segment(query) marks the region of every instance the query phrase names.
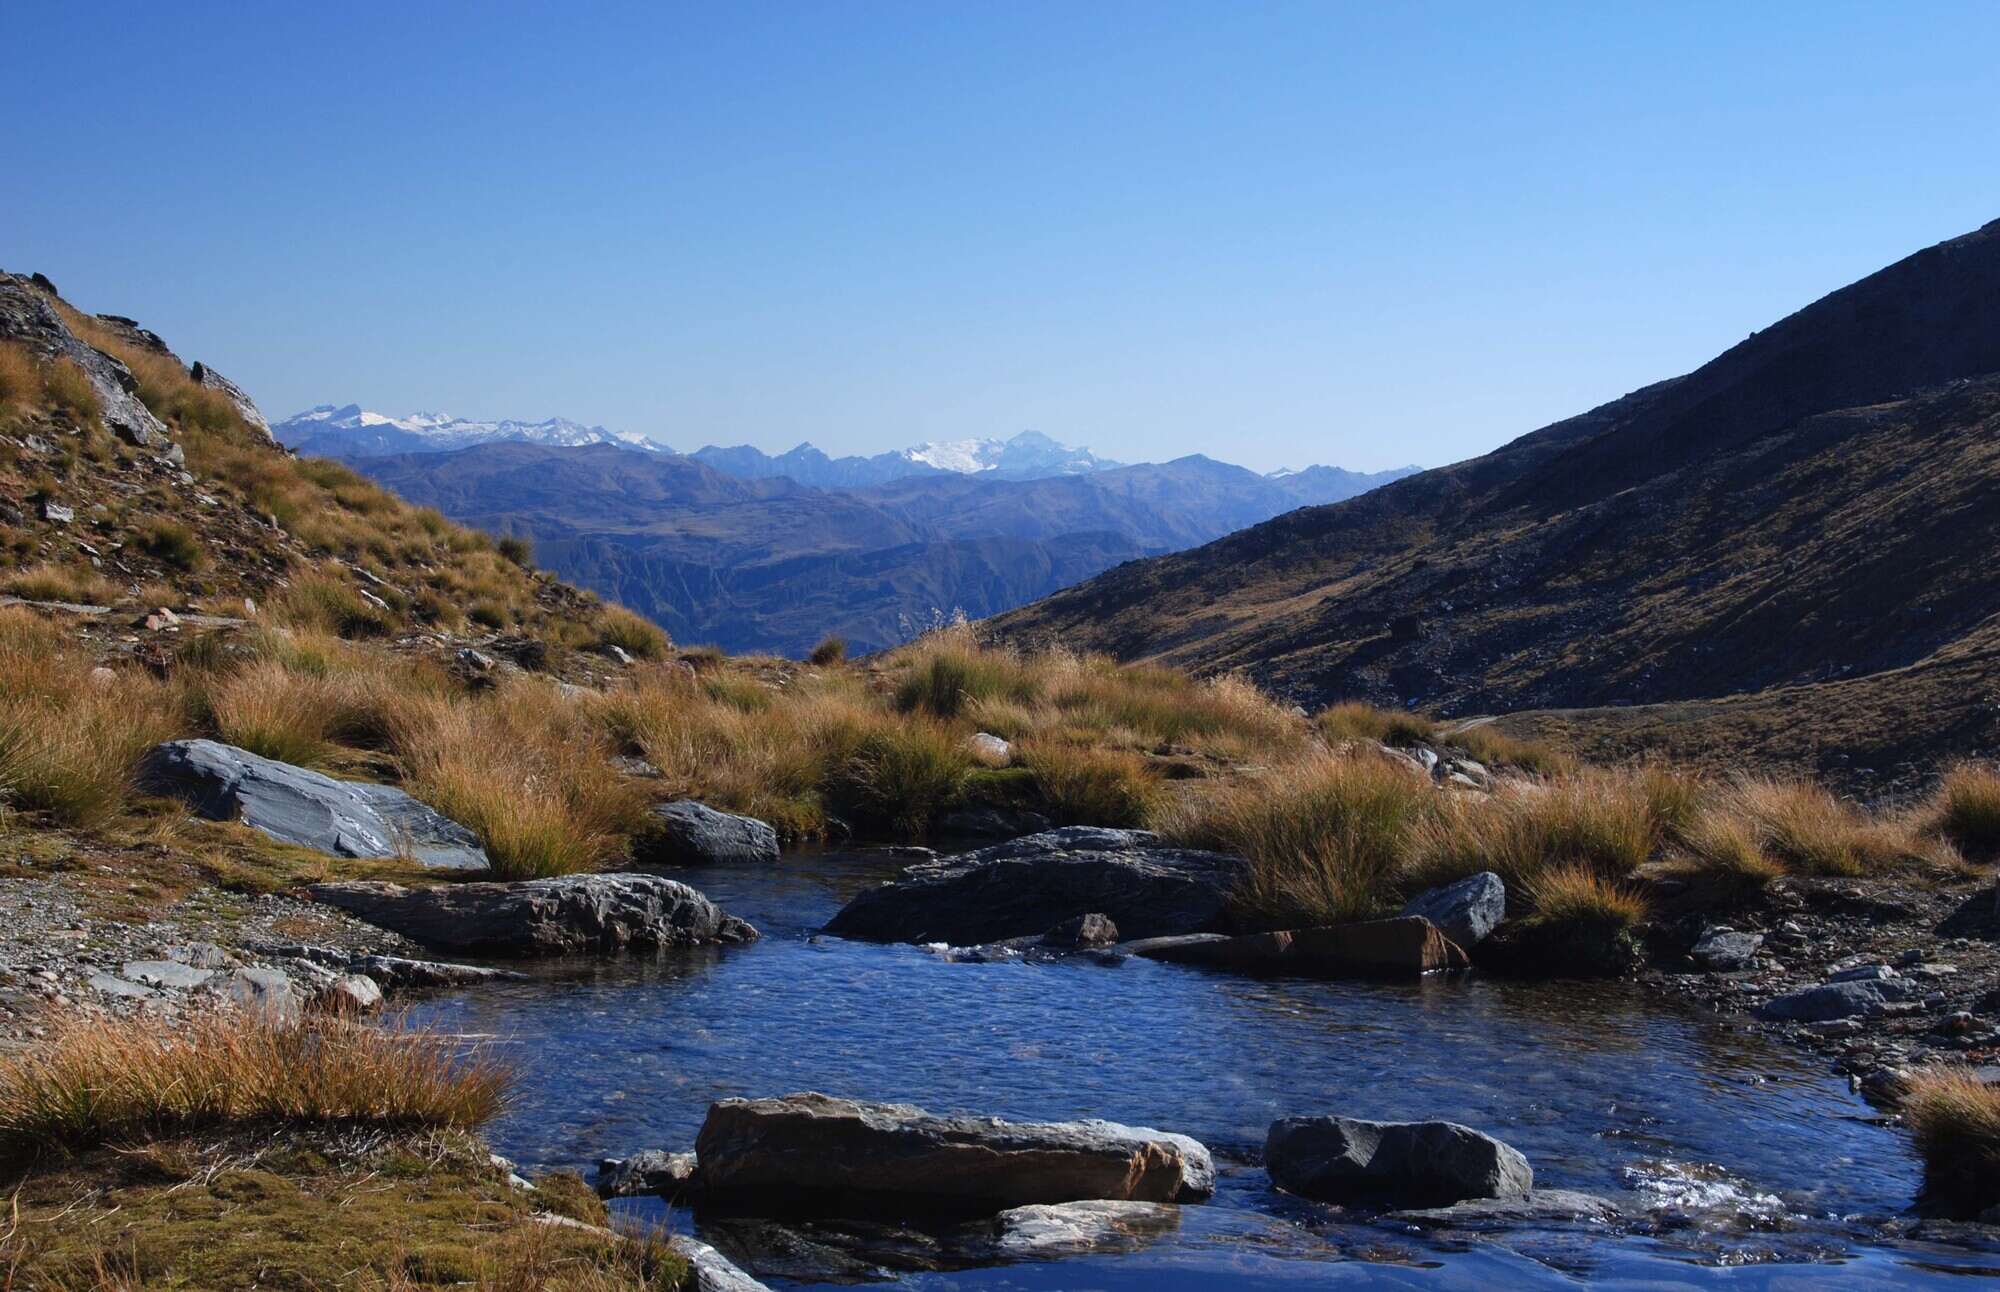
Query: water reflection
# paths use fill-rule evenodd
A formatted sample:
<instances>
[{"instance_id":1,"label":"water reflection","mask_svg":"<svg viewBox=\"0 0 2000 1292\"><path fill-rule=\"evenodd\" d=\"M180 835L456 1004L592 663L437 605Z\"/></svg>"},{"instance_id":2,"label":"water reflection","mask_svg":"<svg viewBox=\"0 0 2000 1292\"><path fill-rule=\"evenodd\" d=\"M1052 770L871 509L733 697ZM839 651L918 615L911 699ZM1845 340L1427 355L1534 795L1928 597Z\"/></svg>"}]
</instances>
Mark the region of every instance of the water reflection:
<instances>
[{"instance_id":1,"label":"water reflection","mask_svg":"<svg viewBox=\"0 0 2000 1292\"><path fill-rule=\"evenodd\" d=\"M1773 1286L1942 1277L1900 1264L1891 1249L1835 1217L1899 1211L1916 1190L1917 1168L1900 1137L1864 1120L1866 1109L1810 1061L1645 998L1627 987L1548 987L1480 979L1390 985L1248 979L1143 961L953 964L920 948L867 946L810 936L848 895L896 869L876 857L831 854L766 870L707 871L687 877L766 933L758 945L644 962L548 965L530 982L487 987L434 1002L425 1011L444 1027L504 1036L523 1074L519 1101L492 1133L498 1149L535 1167L577 1166L644 1147L688 1147L711 1100L804 1089L1019 1118L1098 1116L1192 1133L1215 1149L1223 1172L1215 1205L1190 1209L1174 1238L1121 1257L909 1277L913 1288L1292 1287L1350 1280L1375 1285L1492 1286L1496 1281L1645 1278L1654 1286L1704 1286L1719 1279ZM1257 1162L1267 1124L1277 1116L1320 1110L1386 1118L1450 1117L1493 1131L1533 1159L1540 1184L1606 1192L1641 1218L1615 1233L1548 1227L1453 1245L1273 1194ZM1748 1203L1719 1193L1709 1212L1667 1198L1674 1175L1711 1173L1747 1198L1778 1198L1773 1216L1742 1221ZM1780 1263L1728 1268L1689 1264L1776 1259Z\"/></svg>"}]
</instances>

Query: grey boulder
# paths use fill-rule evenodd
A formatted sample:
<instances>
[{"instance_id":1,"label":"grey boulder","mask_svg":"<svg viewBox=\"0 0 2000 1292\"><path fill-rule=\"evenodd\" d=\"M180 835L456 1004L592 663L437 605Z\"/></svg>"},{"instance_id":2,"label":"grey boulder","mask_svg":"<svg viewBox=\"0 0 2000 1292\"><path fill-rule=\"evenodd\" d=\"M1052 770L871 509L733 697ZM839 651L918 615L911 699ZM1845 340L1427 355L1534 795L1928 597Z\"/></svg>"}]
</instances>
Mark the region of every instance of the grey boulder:
<instances>
[{"instance_id":1,"label":"grey boulder","mask_svg":"<svg viewBox=\"0 0 2000 1292\"><path fill-rule=\"evenodd\" d=\"M1762 934L1736 931L1723 926L1707 929L1690 950L1691 957L1706 968L1720 972L1732 972L1751 967L1764 941Z\"/></svg>"},{"instance_id":2,"label":"grey boulder","mask_svg":"<svg viewBox=\"0 0 2000 1292\"><path fill-rule=\"evenodd\" d=\"M855 896L827 925L825 932L854 939L974 945L1040 935L1065 921L1095 913L1107 917L1124 937L1142 939L1214 930L1227 924L1229 897L1247 868L1241 859L1216 853L1167 847L1156 835L1142 831L1070 827L1019 838L987 848L906 868L898 880Z\"/></svg>"},{"instance_id":3,"label":"grey boulder","mask_svg":"<svg viewBox=\"0 0 2000 1292\"><path fill-rule=\"evenodd\" d=\"M1194 1200L1213 1188L1213 1167L1206 1150L1188 1138L1104 1122L1013 1123L994 1118L940 1116L910 1105L857 1102L810 1092L776 1098L723 1100L711 1107L696 1143L703 1203L725 1209L784 1209L838 1216L882 1207L991 1214L1010 1207L1090 1199L1153 1202Z\"/></svg>"},{"instance_id":4,"label":"grey boulder","mask_svg":"<svg viewBox=\"0 0 2000 1292\"><path fill-rule=\"evenodd\" d=\"M759 819L715 810L692 800L681 800L654 807L652 828L641 841L639 859L647 863L693 865L756 863L775 863L779 858L779 840L774 828Z\"/></svg>"},{"instance_id":5,"label":"grey boulder","mask_svg":"<svg viewBox=\"0 0 2000 1292\"><path fill-rule=\"evenodd\" d=\"M998 1214L995 1253L1006 1260L1049 1259L1134 1250L1179 1228L1180 1208L1173 1204L1093 1199L1056 1204L1039 1204L1012 1208Z\"/></svg>"},{"instance_id":6,"label":"grey boulder","mask_svg":"<svg viewBox=\"0 0 2000 1292\"><path fill-rule=\"evenodd\" d=\"M582 874L508 883L477 882L418 887L371 881L324 882L307 890L312 897L428 946L456 953L501 956L604 954L753 941L758 935L750 925L722 911L697 890L676 881L643 873Z\"/></svg>"},{"instance_id":7,"label":"grey boulder","mask_svg":"<svg viewBox=\"0 0 2000 1292\"><path fill-rule=\"evenodd\" d=\"M1429 890L1408 902L1401 912L1402 916L1420 916L1427 919L1461 948L1470 948L1490 934L1506 918L1506 891L1504 882L1498 874L1488 870L1452 884Z\"/></svg>"},{"instance_id":8,"label":"grey boulder","mask_svg":"<svg viewBox=\"0 0 2000 1292\"><path fill-rule=\"evenodd\" d=\"M1918 999L1922 993L1915 985L1901 979L1882 979L1825 983L1784 994L1765 1002L1756 1012L1766 1020L1797 1022L1822 1022L1852 1017L1882 1014L1889 1005Z\"/></svg>"},{"instance_id":9,"label":"grey boulder","mask_svg":"<svg viewBox=\"0 0 2000 1292\"><path fill-rule=\"evenodd\" d=\"M1473 1199L1521 1197L1532 1191L1533 1171L1524 1155L1499 1140L1460 1124L1438 1121L1407 1123L1379 1122L1335 1116L1285 1118L1271 1125L1265 1147L1265 1165L1274 1184L1288 1192L1321 1201L1400 1207L1442 1207Z\"/></svg>"},{"instance_id":10,"label":"grey boulder","mask_svg":"<svg viewBox=\"0 0 2000 1292\"><path fill-rule=\"evenodd\" d=\"M200 815L217 820L237 819L276 840L343 857L382 859L408 855L426 866L454 869L485 869L489 861L474 834L395 787L340 780L211 740L179 740L155 747L141 765L140 783L148 791L181 799Z\"/></svg>"}]
</instances>

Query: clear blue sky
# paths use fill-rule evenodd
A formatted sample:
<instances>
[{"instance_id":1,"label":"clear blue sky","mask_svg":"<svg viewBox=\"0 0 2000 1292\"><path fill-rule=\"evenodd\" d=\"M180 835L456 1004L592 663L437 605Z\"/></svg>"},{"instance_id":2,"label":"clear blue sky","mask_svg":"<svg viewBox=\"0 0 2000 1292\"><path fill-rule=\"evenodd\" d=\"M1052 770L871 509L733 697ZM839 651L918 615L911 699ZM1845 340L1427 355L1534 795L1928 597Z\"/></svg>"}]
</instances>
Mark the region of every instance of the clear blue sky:
<instances>
[{"instance_id":1,"label":"clear blue sky","mask_svg":"<svg viewBox=\"0 0 2000 1292\"><path fill-rule=\"evenodd\" d=\"M80 305L134 316L247 386L275 417L323 400L481 416L562 414L666 439L869 452L917 440L1037 429L1127 460L1201 452L1263 468L1314 460L1364 468L1455 460L1699 362L1779 316L1910 251L2000 217L2000 4L1430 5L1084 3L797 3L598 6L32 4L7 7L0 266L46 272Z\"/></svg>"}]
</instances>

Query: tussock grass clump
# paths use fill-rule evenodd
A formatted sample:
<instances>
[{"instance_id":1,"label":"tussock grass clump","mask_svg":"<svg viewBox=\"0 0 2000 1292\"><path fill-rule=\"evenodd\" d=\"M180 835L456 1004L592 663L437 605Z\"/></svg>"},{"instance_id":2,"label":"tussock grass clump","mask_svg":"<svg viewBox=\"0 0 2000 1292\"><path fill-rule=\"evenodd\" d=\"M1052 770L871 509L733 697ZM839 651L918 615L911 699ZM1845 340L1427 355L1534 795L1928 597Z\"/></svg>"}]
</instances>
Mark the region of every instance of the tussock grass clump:
<instances>
[{"instance_id":1,"label":"tussock grass clump","mask_svg":"<svg viewBox=\"0 0 2000 1292\"><path fill-rule=\"evenodd\" d=\"M139 542L143 551L165 564L184 571L192 571L203 565L204 553L199 538L188 525L165 519L155 519L144 524L139 530Z\"/></svg>"},{"instance_id":2,"label":"tussock grass clump","mask_svg":"<svg viewBox=\"0 0 2000 1292\"><path fill-rule=\"evenodd\" d=\"M187 724L182 691L134 669L118 669L108 681L91 678L95 663L88 655L67 645L56 628L19 607L0 610L0 798L18 809L47 812L61 825L100 826L117 813L131 793L137 761L148 748L181 732Z\"/></svg>"},{"instance_id":3,"label":"tussock grass clump","mask_svg":"<svg viewBox=\"0 0 2000 1292\"><path fill-rule=\"evenodd\" d=\"M942 719L958 718L971 704L1003 697L1023 704L1039 698L1040 687L1012 656L977 648L964 634L939 634L945 639L920 650L917 660L897 688L894 701L898 710L905 713L920 712Z\"/></svg>"},{"instance_id":4,"label":"tussock grass clump","mask_svg":"<svg viewBox=\"0 0 2000 1292\"><path fill-rule=\"evenodd\" d=\"M1116 827L1143 826L1160 792L1160 778L1143 759L1128 751L1099 749L1059 742L1039 741L1024 744L1019 750L1020 761L1031 774L1041 805L1062 824L1089 824Z\"/></svg>"},{"instance_id":5,"label":"tussock grass clump","mask_svg":"<svg viewBox=\"0 0 2000 1292\"><path fill-rule=\"evenodd\" d=\"M1988 764L1962 763L1950 769L1918 815L1927 831L1949 841L1969 855L1984 860L2000 856L2000 771Z\"/></svg>"},{"instance_id":6,"label":"tussock grass clump","mask_svg":"<svg viewBox=\"0 0 2000 1292\"><path fill-rule=\"evenodd\" d=\"M1412 861L1418 825L1426 819L1436 796L1427 784L1385 759L1322 754L1253 782L1213 790L1156 813L1156 827L1180 845L1235 853L1250 862L1250 874L1235 898L1243 922L1274 928L1372 918L1391 906L1405 867Z\"/></svg>"},{"instance_id":7,"label":"tussock grass clump","mask_svg":"<svg viewBox=\"0 0 2000 1292\"><path fill-rule=\"evenodd\" d=\"M611 606L605 608L598 626L598 641L599 645L616 646L639 660L656 660L663 657L671 644L665 632L650 621L623 607Z\"/></svg>"},{"instance_id":8,"label":"tussock grass clump","mask_svg":"<svg viewBox=\"0 0 2000 1292\"><path fill-rule=\"evenodd\" d=\"M44 563L8 576L0 584L9 594L31 600L93 605L111 605L123 598L125 589L93 567L80 563L61 565Z\"/></svg>"},{"instance_id":9,"label":"tussock grass clump","mask_svg":"<svg viewBox=\"0 0 2000 1292\"><path fill-rule=\"evenodd\" d=\"M1702 812L1682 835L1685 857L1681 870L1712 897L1729 903L1754 898L1786 873L1782 864L1765 853L1756 825L1741 817L1713 809Z\"/></svg>"},{"instance_id":10,"label":"tussock grass clump","mask_svg":"<svg viewBox=\"0 0 2000 1292\"><path fill-rule=\"evenodd\" d=\"M820 640L812 649L807 658L808 662L816 666L826 667L845 662L849 648L846 639L836 635L829 635Z\"/></svg>"},{"instance_id":11,"label":"tussock grass clump","mask_svg":"<svg viewBox=\"0 0 2000 1292\"><path fill-rule=\"evenodd\" d=\"M38 365L32 356L19 346L10 342L0 342L0 406L34 402L41 395L41 379Z\"/></svg>"},{"instance_id":12,"label":"tussock grass clump","mask_svg":"<svg viewBox=\"0 0 2000 1292\"><path fill-rule=\"evenodd\" d=\"M2000 1087L1987 1084L1966 1067L1943 1067L1920 1072L1907 1086L1901 1108L1925 1165L1925 1199L1963 1217L1971 1217L2000 1202Z\"/></svg>"},{"instance_id":13,"label":"tussock grass clump","mask_svg":"<svg viewBox=\"0 0 2000 1292\"><path fill-rule=\"evenodd\" d=\"M1591 929L1617 933L1633 929L1645 920L1649 910L1643 895L1629 885L1608 878L1586 865L1569 863L1543 868L1525 887L1532 908L1531 921L1542 928Z\"/></svg>"},{"instance_id":14,"label":"tussock grass clump","mask_svg":"<svg viewBox=\"0 0 2000 1292\"><path fill-rule=\"evenodd\" d=\"M38 1149L73 1150L113 1140L183 1132L233 1122L268 1119L284 1122L354 1122L393 1127L473 1128L490 1119L500 1108L508 1077L496 1064L425 1033L389 1030L332 1016L287 1021L255 1011L232 1011L167 1024L154 1018L60 1018L51 1037L34 1048L0 1059L0 1144L17 1154Z\"/></svg>"},{"instance_id":15,"label":"tussock grass clump","mask_svg":"<svg viewBox=\"0 0 2000 1292\"><path fill-rule=\"evenodd\" d=\"M67 413L80 423L88 424L97 421L102 411L101 401L87 375L74 361L64 358L42 365L41 376L42 400L53 409Z\"/></svg>"},{"instance_id":16,"label":"tussock grass clump","mask_svg":"<svg viewBox=\"0 0 2000 1292\"><path fill-rule=\"evenodd\" d=\"M266 757L312 767L336 766L344 749L381 749L391 744L399 714L408 706L445 699L447 688L444 678L428 668L378 661L367 664L334 652L291 644L290 662L267 657L257 658L211 683L206 697L214 725L223 740Z\"/></svg>"},{"instance_id":17,"label":"tussock grass clump","mask_svg":"<svg viewBox=\"0 0 2000 1292\"><path fill-rule=\"evenodd\" d=\"M525 568L531 568L533 564L533 544L530 538L519 535L507 535L497 541L495 549L500 556L518 566Z\"/></svg>"},{"instance_id":18,"label":"tussock grass clump","mask_svg":"<svg viewBox=\"0 0 2000 1292\"><path fill-rule=\"evenodd\" d=\"M1856 877L1895 858L1895 844L1856 808L1838 799L1821 787L1800 782L1747 777L1735 786L1729 798L1729 808L1752 826L1762 847L1795 873Z\"/></svg>"},{"instance_id":19,"label":"tussock grass clump","mask_svg":"<svg viewBox=\"0 0 2000 1292\"><path fill-rule=\"evenodd\" d=\"M1432 741L1435 733L1435 724L1414 714L1381 708L1361 701L1343 701L1324 709L1314 718L1314 725L1329 742L1369 740L1393 746L1404 746Z\"/></svg>"},{"instance_id":20,"label":"tussock grass clump","mask_svg":"<svg viewBox=\"0 0 2000 1292\"><path fill-rule=\"evenodd\" d=\"M833 772L827 789L832 802L858 824L907 837L920 837L936 819L958 802L973 764L958 732L943 724L920 720L881 726L864 734L848 757Z\"/></svg>"},{"instance_id":21,"label":"tussock grass clump","mask_svg":"<svg viewBox=\"0 0 2000 1292\"><path fill-rule=\"evenodd\" d=\"M644 825L645 795L611 766L611 748L581 708L538 679L519 679L486 696L461 699L406 697L388 717L389 741L411 793L478 834L498 878L536 878L593 869L622 852L629 837Z\"/></svg>"},{"instance_id":22,"label":"tussock grass clump","mask_svg":"<svg viewBox=\"0 0 2000 1292\"><path fill-rule=\"evenodd\" d=\"M1650 858L1660 838L1646 799L1627 779L1608 774L1595 774L1500 792L1489 796L1453 795L1427 824L1411 879L1420 887L1448 883L1488 869L1498 873L1510 887L1526 889L1543 870L1562 865L1579 865L1607 879L1625 879Z\"/></svg>"},{"instance_id":23,"label":"tussock grass clump","mask_svg":"<svg viewBox=\"0 0 2000 1292\"><path fill-rule=\"evenodd\" d=\"M274 609L276 621L287 626L349 638L383 636L393 628L393 622L389 613L366 599L347 576L330 568L308 572L294 579L276 599Z\"/></svg>"}]
</instances>

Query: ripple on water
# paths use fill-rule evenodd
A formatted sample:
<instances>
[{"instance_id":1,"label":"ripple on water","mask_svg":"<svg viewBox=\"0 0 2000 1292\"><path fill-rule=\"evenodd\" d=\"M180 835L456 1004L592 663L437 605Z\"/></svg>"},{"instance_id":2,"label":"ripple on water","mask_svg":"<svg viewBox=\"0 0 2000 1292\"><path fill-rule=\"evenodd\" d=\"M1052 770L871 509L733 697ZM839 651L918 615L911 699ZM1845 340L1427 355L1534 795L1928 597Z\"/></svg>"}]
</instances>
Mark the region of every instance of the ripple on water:
<instances>
[{"instance_id":1,"label":"ripple on water","mask_svg":"<svg viewBox=\"0 0 2000 1292\"><path fill-rule=\"evenodd\" d=\"M918 1288L1402 1286L1476 1287L1589 1278L1606 1286L1744 1284L1886 1286L1947 1277L1907 1264L1896 1250L1820 1218L1900 1212L1916 1191L1919 1170L1900 1136L1865 1120L1866 1108L1808 1059L1664 1006L1622 986L1534 985L1478 979L1388 985L1249 979L1136 960L1109 967L1083 960L957 964L923 949L810 938L847 895L894 872L865 854L827 854L770 868L701 872L692 882L766 933L757 945L648 962L552 966L528 982L487 986L427 1003L419 1016L448 1029L497 1035L520 1070L519 1098L490 1134L499 1150L535 1167L579 1166L644 1147L688 1148L713 1099L807 1089L1016 1118L1100 1117L1186 1132L1211 1145L1222 1172L1214 1205L1191 1210L1175 1236L1137 1254L911 1277ZM1398 1232L1274 1194L1257 1164L1267 1124L1280 1115L1333 1111L1380 1119L1450 1118L1493 1132L1530 1156L1542 1185L1604 1192L1626 1210L1717 1235L1694 1250L1645 1230L1517 1232L1464 1243ZM1734 1236L1780 1218L1786 1226L1819 1225L1813 1240L1770 1257L1765 1239ZM1732 1252L1764 1264L1731 1267Z\"/></svg>"}]
</instances>

